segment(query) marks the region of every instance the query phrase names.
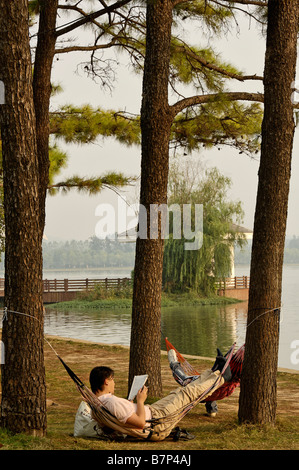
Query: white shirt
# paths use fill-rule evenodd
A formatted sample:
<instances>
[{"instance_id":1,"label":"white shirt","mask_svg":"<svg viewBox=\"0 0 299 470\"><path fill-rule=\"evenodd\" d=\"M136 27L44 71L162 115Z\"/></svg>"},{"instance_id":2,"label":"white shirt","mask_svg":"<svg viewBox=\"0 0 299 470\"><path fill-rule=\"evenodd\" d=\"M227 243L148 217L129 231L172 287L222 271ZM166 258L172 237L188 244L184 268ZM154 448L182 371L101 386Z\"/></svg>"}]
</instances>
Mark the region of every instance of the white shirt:
<instances>
[{"instance_id":1,"label":"white shirt","mask_svg":"<svg viewBox=\"0 0 299 470\"><path fill-rule=\"evenodd\" d=\"M115 396L110 393L99 396L98 398L106 409L113 415L123 424L128 420L133 413L136 413L137 409L137 404L131 402L126 399L120 398ZM151 412L148 406L145 404L145 419L147 420L151 419Z\"/></svg>"}]
</instances>

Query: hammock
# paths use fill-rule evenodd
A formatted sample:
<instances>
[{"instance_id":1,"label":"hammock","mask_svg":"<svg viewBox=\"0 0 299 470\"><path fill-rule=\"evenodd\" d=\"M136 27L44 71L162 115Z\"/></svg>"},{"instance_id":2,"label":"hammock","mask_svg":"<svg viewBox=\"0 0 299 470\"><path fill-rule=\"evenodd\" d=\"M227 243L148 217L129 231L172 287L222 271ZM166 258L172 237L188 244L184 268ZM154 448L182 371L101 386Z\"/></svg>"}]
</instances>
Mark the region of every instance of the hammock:
<instances>
[{"instance_id":1,"label":"hammock","mask_svg":"<svg viewBox=\"0 0 299 470\"><path fill-rule=\"evenodd\" d=\"M93 417L101 427L107 427L125 436L130 436L139 439L145 439L155 441L163 440L168 437L179 421L195 406L200 402L202 402L205 398L220 382L232 356L235 345L233 345L226 355L226 363L223 369L213 384L198 397L193 401L189 403L183 408L173 413L170 413L166 416L146 421L146 426L142 429L134 429L125 424L121 423L104 407L96 396L77 376L63 360L57 355L58 358L77 387L84 400L91 408ZM161 432L161 424L163 429Z\"/></svg>"},{"instance_id":2,"label":"hammock","mask_svg":"<svg viewBox=\"0 0 299 470\"><path fill-rule=\"evenodd\" d=\"M229 363L232 376L230 381L225 383L206 398L201 401L203 402L209 402L222 400L232 394L237 386L239 386L243 361L244 357L245 345L242 345L233 355L232 353ZM173 370L173 374L174 378L180 385L185 386L189 383L197 378L200 374L179 352L169 341L166 337L165 339L167 351L174 350L177 356L177 359L181 367L182 374L180 374L180 370ZM231 350L225 356L228 360L228 355L230 354Z\"/></svg>"}]
</instances>

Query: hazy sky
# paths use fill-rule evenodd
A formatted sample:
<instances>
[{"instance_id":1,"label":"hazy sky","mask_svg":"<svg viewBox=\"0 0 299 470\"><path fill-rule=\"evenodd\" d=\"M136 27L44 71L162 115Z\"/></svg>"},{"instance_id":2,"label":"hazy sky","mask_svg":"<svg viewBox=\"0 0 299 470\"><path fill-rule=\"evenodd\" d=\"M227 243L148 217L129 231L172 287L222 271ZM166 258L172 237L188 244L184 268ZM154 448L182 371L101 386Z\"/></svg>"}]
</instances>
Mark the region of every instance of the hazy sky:
<instances>
[{"instance_id":1,"label":"hazy sky","mask_svg":"<svg viewBox=\"0 0 299 470\"><path fill-rule=\"evenodd\" d=\"M125 65L118 76L113 94L104 93L99 86L81 72L76 74L76 65L84 59L79 53L61 54L54 64L52 82L62 84L64 92L52 99L52 109L56 109L59 104L70 103L80 105L89 104L107 109L125 110L139 114L141 95L142 77L136 77L126 69L126 55L120 55L120 61ZM48 196L47 202L46 235L49 241L58 239L67 240L84 240L94 235L99 218L95 215L97 206L104 203L117 204L117 194L105 189L101 194L94 196L80 195L73 192L66 195ZM95 177L108 171L119 171L129 175L140 175L140 148L127 148L112 140L103 141L100 137L97 143L83 146L66 145L59 141L60 147L66 150L69 156L69 163L57 180L76 174ZM217 166L222 173L232 178L232 187L229 195L232 200L242 200L245 217L243 225L248 228L253 228L259 162L246 156L231 148L224 148L220 150L214 149L192 155L201 159L209 166ZM217 49L224 59L246 73L262 75L264 64L265 41L261 38L254 25L245 21L240 35L231 36L218 42ZM298 154L299 144L297 131L295 138L287 234L288 236L299 235L299 219L297 215L297 202L299 198L299 171ZM261 85L254 81L249 83L232 83L234 89L249 91L262 91ZM199 37L198 43L202 44L200 31L197 30L194 37ZM130 195L126 191L123 196ZM137 191L131 190L137 195Z\"/></svg>"}]
</instances>

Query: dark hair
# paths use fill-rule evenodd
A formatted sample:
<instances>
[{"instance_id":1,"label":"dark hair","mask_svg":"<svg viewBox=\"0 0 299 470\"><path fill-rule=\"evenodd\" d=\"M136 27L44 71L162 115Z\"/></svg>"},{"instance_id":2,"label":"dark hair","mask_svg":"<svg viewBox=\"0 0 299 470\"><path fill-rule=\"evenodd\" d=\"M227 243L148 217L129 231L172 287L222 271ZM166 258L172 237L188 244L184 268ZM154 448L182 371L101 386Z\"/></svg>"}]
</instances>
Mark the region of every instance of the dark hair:
<instances>
[{"instance_id":1,"label":"dark hair","mask_svg":"<svg viewBox=\"0 0 299 470\"><path fill-rule=\"evenodd\" d=\"M91 370L89 379L92 392L95 393L99 390L102 390L104 383L107 378L111 378L114 376L114 372L111 368L103 366L99 366L97 367L96 367Z\"/></svg>"}]
</instances>

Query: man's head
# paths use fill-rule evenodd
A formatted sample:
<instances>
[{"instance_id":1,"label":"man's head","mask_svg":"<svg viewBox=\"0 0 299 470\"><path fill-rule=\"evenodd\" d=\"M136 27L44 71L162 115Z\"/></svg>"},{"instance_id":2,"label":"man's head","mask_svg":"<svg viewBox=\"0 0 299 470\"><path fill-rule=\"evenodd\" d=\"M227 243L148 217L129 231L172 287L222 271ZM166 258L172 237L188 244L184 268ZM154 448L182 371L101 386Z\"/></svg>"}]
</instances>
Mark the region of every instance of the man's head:
<instances>
[{"instance_id":1,"label":"man's head","mask_svg":"<svg viewBox=\"0 0 299 470\"><path fill-rule=\"evenodd\" d=\"M91 370L89 379L92 392L96 393L99 391L106 391L106 393L114 393L114 372L111 368L103 366L98 366Z\"/></svg>"}]
</instances>

